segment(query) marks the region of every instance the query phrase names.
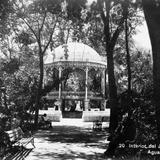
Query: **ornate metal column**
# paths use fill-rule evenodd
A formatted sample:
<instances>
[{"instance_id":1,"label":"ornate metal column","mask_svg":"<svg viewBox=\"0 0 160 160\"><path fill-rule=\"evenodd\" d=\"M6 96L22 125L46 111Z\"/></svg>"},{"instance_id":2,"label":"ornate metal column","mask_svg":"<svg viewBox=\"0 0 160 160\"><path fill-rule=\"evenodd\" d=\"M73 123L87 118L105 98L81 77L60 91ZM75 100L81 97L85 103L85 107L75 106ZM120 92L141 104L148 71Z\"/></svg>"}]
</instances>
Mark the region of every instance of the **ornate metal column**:
<instances>
[{"instance_id":1,"label":"ornate metal column","mask_svg":"<svg viewBox=\"0 0 160 160\"><path fill-rule=\"evenodd\" d=\"M106 106L105 93L105 69L102 69L101 80L101 90L103 98L104 98L101 102L101 110L105 110Z\"/></svg>"},{"instance_id":2,"label":"ornate metal column","mask_svg":"<svg viewBox=\"0 0 160 160\"><path fill-rule=\"evenodd\" d=\"M101 91L104 98L105 96L105 69L102 70L101 79Z\"/></svg>"},{"instance_id":3,"label":"ornate metal column","mask_svg":"<svg viewBox=\"0 0 160 160\"><path fill-rule=\"evenodd\" d=\"M59 94L58 98L61 99L61 81L59 84ZM59 79L61 79L62 69L63 68L59 67Z\"/></svg>"},{"instance_id":4,"label":"ornate metal column","mask_svg":"<svg viewBox=\"0 0 160 160\"><path fill-rule=\"evenodd\" d=\"M48 69L44 68L44 72L43 85L43 89L44 87L47 83L47 72L46 74L47 70Z\"/></svg>"},{"instance_id":5,"label":"ornate metal column","mask_svg":"<svg viewBox=\"0 0 160 160\"><path fill-rule=\"evenodd\" d=\"M60 81L59 86L59 91L58 100L57 100L59 104L58 109L59 110L61 110L62 99L61 98L62 86ZM62 73L62 67L59 67L58 71L59 69L59 79L61 79Z\"/></svg>"},{"instance_id":6,"label":"ornate metal column","mask_svg":"<svg viewBox=\"0 0 160 160\"><path fill-rule=\"evenodd\" d=\"M88 67L86 67L85 72L86 73L85 78L85 95L84 106L84 110L88 110L89 109L89 105L88 92Z\"/></svg>"}]
</instances>

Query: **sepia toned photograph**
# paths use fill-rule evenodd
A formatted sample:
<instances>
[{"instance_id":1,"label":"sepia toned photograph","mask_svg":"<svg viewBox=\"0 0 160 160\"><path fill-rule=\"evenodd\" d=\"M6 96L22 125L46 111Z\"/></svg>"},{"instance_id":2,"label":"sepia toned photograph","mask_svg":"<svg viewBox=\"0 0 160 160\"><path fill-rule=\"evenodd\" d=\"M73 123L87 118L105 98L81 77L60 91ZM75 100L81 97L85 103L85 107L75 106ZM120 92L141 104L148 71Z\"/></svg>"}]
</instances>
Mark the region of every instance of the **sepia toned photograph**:
<instances>
[{"instance_id":1,"label":"sepia toned photograph","mask_svg":"<svg viewBox=\"0 0 160 160\"><path fill-rule=\"evenodd\" d=\"M0 160L160 160L160 0L0 0Z\"/></svg>"}]
</instances>

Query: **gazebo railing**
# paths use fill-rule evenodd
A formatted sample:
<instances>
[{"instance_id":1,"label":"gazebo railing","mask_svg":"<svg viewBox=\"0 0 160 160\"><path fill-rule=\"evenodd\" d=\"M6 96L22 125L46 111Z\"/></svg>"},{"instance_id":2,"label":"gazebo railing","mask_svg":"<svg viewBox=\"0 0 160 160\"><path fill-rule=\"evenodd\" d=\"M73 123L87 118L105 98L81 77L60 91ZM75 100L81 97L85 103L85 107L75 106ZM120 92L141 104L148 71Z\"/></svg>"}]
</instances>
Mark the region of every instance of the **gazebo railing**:
<instances>
[{"instance_id":1,"label":"gazebo railing","mask_svg":"<svg viewBox=\"0 0 160 160\"><path fill-rule=\"evenodd\" d=\"M82 100L85 96L85 92L83 91L75 91L77 92L73 91L62 91L61 93L61 97L64 98L74 98L72 99L76 98L74 99L78 98L82 98ZM89 91L88 94L88 98L93 98L91 97L96 98L97 97L98 98L102 98L101 94L97 92L95 92ZM49 98L54 97L52 98L58 97L59 93L58 91L53 91L49 93L48 93L47 97L51 97Z\"/></svg>"}]
</instances>

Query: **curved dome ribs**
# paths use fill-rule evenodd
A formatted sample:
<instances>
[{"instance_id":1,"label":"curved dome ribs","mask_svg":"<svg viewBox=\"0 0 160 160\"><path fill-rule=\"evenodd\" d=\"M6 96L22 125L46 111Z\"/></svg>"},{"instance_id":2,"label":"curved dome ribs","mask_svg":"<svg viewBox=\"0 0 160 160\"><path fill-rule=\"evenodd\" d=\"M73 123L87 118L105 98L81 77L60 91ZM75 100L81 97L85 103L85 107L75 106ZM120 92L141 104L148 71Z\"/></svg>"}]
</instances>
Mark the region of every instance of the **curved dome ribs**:
<instances>
[{"instance_id":1,"label":"curved dome ribs","mask_svg":"<svg viewBox=\"0 0 160 160\"><path fill-rule=\"evenodd\" d=\"M83 60L85 48L85 45L84 45L82 57L82 61Z\"/></svg>"},{"instance_id":2,"label":"curved dome ribs","mask_svg":"<svg viewBox=\"0 0 160 160\"><path fill-rule=\"evenodd\" d=\"M72 43L65 44L65 47L62 45L54 49L54 55L53 53L48 51L48 52L44 59L44 64L56 64L57 62L64 63L62 64L69 62L69 64L73 63L72 64L80 62L81 63L91 63L103 65L105 69L106 67L106 62L102 61L102 59L100 55L93 49L89 46L85 44L76 42L72 42ZM66 55L67 53L67 58L66 59ZM66 51L67 49L67 52Z\"/></svg>"}]
</instances>

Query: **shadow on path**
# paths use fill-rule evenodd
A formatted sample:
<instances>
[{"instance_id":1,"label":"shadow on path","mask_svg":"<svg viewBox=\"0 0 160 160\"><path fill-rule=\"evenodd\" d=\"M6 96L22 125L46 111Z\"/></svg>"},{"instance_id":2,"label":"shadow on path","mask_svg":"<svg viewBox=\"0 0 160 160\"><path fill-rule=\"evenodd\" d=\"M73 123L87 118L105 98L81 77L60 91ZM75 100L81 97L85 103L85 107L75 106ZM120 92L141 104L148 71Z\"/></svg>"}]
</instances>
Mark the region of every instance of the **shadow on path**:
<instances>
[{"instance_id":1,"label":"shadow on path","mask_svg":"<svg viewBox=\"0 0 160 160\"><path fill-rule=\"evenodd\" d=\"M33 149L23 149L23 151L14 150L10 151L11 152L7 154L3 159L4 160L21 160L26 158L32 150Z\"/></svg>"},{"instance_id":2,"label":"shadow on path","mask_svg":"<svg viewBox=\"0 0 160 160\"><path fill-rule=\"evenodd\" d=\"M107 140L108 133L107 131L103 131L97 132L90 129L91 127L76 126L66 125L55 125L52 129L48 130L39 130L35 135L35 144L36 148L33 149L25 159L26 160L104 160L101 157L107 147L107 143L106 138ZM122 150L122 153L121 153L111 160L123 160L121 159L130 160L140 160L138 159L146 160L150 160L154 159L154 157L146 156L139 156L137 153L136 155L128 154L127 150Z\"/></svg>"},{"instance_id":3,"label":"shadow on path","mask_svg":"<svg viewBox=\"0 0 160 160\"><path fill-rule=\"evenodd\" d=\"M46 160L76 160L96 160L101 159L100 157L105 150L106 146L107 131L106 133L105 131L97 132L93 131L87 128L80 127L74 126L54 126L52 129L48 130L39 130L35 135L35 143L36 147L29 155L26 159L27 160L37 160L41 159Z\"/></svg>"},{"instance_id":4,"label":"shadow on path","mask_svg":"<svg viewBox=\"0 0 160 160\"><path fill-rule=\"evenodd\" d=\"M105 141L107 134L105 131L98 132L86 129L80 127L72 126L56 126L52 129L48 130L39 130L39 131L36 135L37 138L43 138L47 141L53 142L68 143L87 143L85 144L94 143L100 143L102 140L103 138Z\"/></svg>"}]
</instances>

